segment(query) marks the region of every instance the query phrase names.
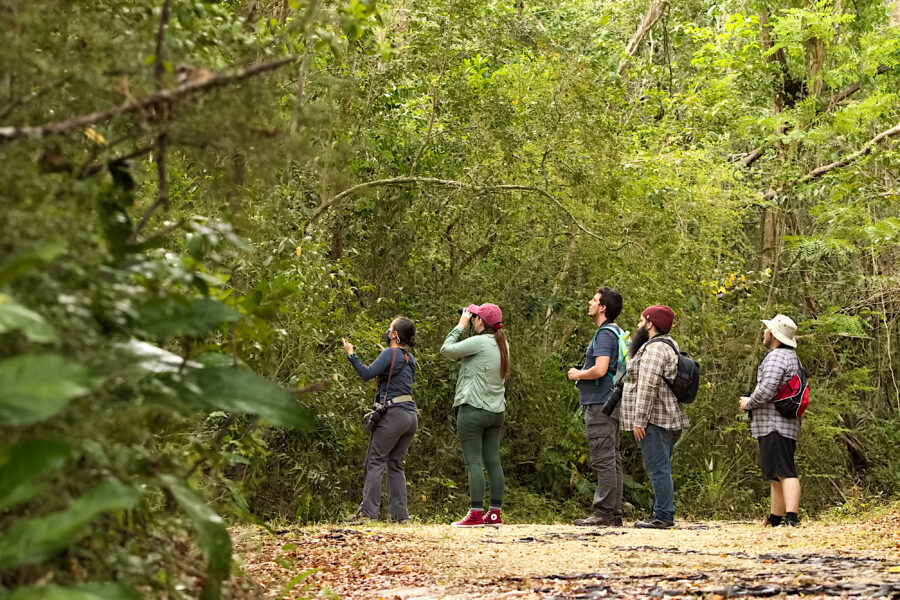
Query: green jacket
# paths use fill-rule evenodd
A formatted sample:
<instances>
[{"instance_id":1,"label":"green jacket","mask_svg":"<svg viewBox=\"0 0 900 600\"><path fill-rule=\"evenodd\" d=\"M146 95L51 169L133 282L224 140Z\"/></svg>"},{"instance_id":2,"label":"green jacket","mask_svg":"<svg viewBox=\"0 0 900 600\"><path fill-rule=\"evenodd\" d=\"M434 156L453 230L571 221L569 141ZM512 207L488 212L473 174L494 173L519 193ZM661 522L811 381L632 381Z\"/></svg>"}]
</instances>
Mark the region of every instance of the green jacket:
<instances>
[{"instance_id":1,"label":"green jacket","mask_svg":"<svg viewBox=\"0 0 900 600\"><path fill-rule=\"evenodd\" d=\"M505 386L500 374L500 351L492 335L473 335L462 341L458 341L464 329L457 325L447 336L440 350L441 354L451 358L463 358L457 381L454 407L464 404L495 413L505 412Z\"/></svg>"}]
</instances>

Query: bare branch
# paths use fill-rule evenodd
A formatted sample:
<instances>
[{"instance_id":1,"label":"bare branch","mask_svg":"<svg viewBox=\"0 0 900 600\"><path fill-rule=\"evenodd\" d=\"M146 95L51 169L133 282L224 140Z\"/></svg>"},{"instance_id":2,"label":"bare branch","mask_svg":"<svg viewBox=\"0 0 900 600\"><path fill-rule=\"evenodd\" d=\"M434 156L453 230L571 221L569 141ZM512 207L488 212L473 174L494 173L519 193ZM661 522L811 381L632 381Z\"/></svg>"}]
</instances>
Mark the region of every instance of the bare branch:
<instances>
[{"instance_id":1,"label":"bare branch","mask_svg":"<svg viewBox=\"0 0 900 600\"><path fill-rule=\"evenodd\" d=\"M212 76L187 82L176 87L158 91L138 99L132 100L116 106L61 121L38 126L20 126L0 127L0 143L25 138L40 138L52 135L61 135L106 121L122 115L143 111L149 108L189 97L204 91L229 84L273 70L297 60L296 56L291 55L234 71L218 71Z\"/></svg>"},{"instance_id":2,"label":"bare branch","mask_svg":"<svg viewBox=\"0 0 900 600\"><path fill-rule=\"evenodd\" d=\"M748 154L741 158L741 163L746 167L750 166L763 155L765 149L761 146L750 151Z\"/></svg>"},{"instance_id":3,"label":"bare branch","mask_svg":"<svg viewBox=\"0 0 900 600\"><path fill-rule=\"evenodd\" d=\"M880 133L866 143L857 151L838 160L828 164L820 166L810 172L797 181L800 184L805 184L820 178L827 173L833 170L847 166L862 157L869 154L876 147L879 142L894 136L900 135L900 124ZM763 196L765 200L770 200L783 190L783 187L769 189Z\"/></svg>"},{"instance_id":4,"label":"bare branch","mask_svg":"<svg viewBox=\"0 0 900 600\"><path fill-rule=\"evenodd\" d=\"M623 75L626 69L628 57L633 56L636 52L638 47L656 23L661 17L665 9L668 5L668 0L652 0L647 12L643 18L635 33L630 40L627 45L624 52L625 54L620 61L616 72L619 77Z\"/></svg>"},{"instance_id":5,"label":"bare branch","mask_svg":"<svg viewBox=\"0 0 900 600\"><path fill-rule=\"evenodd\" d=\"M331 207L357 192L365 188L423 184L472 190L478 192L498 192L523 191L536 193L552 202L564 212L581 231L601 241L606 241L601 236L585 228L565 206L556 198L548 192L538 187L512 184L480 186L459 181L434 178L405 176L365 182L352 186L320 204L312 214L306 226L306 231L326 211Z\"/></svg>"},{"instance_id":6,"label":"bare branch","mask_svg":"<svg viewBox=\"0 0 900 600\"><path fill-rule=\"evenodd\" d=\"M900 133L900 123L890 129L882 132L870 140L861 148L855 152L829 164L821 166L815 169L802 178L799 183L807 183L821 177L825 174L832 170L846 166L860 158L870 153L878 143L885 139L896 136Z\"/></svg>"},{"instance_id":7,"label":"bare branch","mask_svg":"<svg viewBox=\"0 0 900 600\"><path fill-rule=\"evenodd\" d=\"M141 232L148 223L154 212L161 206L168 208L169 202L169 198L165 160L166 144L166 139L165 134L161 134L157 139L156 149L157 151L156 161L158 180L158 193L156 201L149 207L138 224L136 225L127 241L130 244L137 244Z\"/></svg>"},{"instance_id":8,"label":"bare branch","mask_svg":"<svg viewBox=\"0 0 900 600\"><path fill-rule=\"evenodd\" d=\"M839 103L851 96L861 89L861 80L852 84L831 98L824 112L827 112L834 109ZM879 75L891 70L891 67L884 65L879 65L876 71L876 75Z\"/></svg>"},{"instance_id":9,"label":"bare branch","mask_svg":"<svg viewBox=\"0 0 900 600\"><path fill-rule=\"evenodd\" d=\"M156 40L154 59L154 76L157 92L162 88L162 80L165 73L165 69L163 57L163 44L165 28L169 20L169 12L170 0L164 0L159 21Z\"/></svg>"},{"instance_id":10,"label":"bare branch","mask_svg":"<svg viewBox=\"0 0 900 600\"><path fill-rule=\"evenodd\" d=\"M311 58L314 46L312 39L316 20L315 17L318 6L318 0L312 0L305 16L304 49L301 61L300 72L298 76L296 96L291 122L291 132L295 133L299 130L300 116L300 108L302 100L305 95L305 88L307 79L309 74Z\"/></svg>"}]
</instances>

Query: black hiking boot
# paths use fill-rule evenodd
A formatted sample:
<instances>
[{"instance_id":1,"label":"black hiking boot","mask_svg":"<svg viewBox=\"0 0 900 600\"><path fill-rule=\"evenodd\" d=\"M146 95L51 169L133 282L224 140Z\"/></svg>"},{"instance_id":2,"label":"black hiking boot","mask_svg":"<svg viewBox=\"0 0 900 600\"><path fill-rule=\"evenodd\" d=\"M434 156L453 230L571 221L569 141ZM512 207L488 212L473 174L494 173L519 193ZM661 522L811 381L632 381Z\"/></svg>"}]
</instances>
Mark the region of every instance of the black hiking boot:
<instances>
[{"instance_id":1,"label":"black hiking boot","mask_svg":"<svg viewBox=\"0 0 900 600\"><path fill-rule=\"evenodd\" d=\"M639 522L634 523L635 528L650 529L670 529L674 528L674 522L667 522L655 517L654 517L647 521Z\"/></svg>"}]
</instances>

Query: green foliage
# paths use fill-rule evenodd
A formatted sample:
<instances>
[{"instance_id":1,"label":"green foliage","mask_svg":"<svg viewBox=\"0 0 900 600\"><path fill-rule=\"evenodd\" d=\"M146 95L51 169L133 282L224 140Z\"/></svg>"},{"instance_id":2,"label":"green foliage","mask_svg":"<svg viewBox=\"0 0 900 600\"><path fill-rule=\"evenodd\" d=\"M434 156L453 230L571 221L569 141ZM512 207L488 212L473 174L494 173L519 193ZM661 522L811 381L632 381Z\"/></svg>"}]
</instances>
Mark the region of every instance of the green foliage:
<instances>
[{"instance_id":1,"label":"green foliage","mask_svg":"<svg viewBox=\"0 0 900 600\"><path fill-rule=\"evenodd\" d=\"M66 509L43 517L19 520L4 532L4 543L0 553L0 571L20 565L34 564L45 560L72 542L98 514L111 511L132 509L137 502L139 495L132 487L113 481L101 485L76 500Z\"/></svg>"},{"instance_id":2,"label":"green foliage","mask_svg":"<svg viewBox=\"0 0 900 600\"><path fill-rule=\"evenodd\" d=\"M57 340L53 330L40 315L17 303L7 296L0 294L0 334L10 331L21 331L31 342L51 342Z\"/></svg>"},{"instance_id":3,"label":"green foliage","mask_svg":"<svg viewBox=\"0 0 900 600\"><path fill-rule=\"evenodd\" d=\"M220 368L210 367L194 371L185 382L185 393L195 392L197 401L202 402L210 408L218 408L239 413L256 414L273 424L284 427L294 427L300 430L309 430L312 426L312 416L308 409L300 405L280 386L245 369L230 366Z\"/></svg>"},{"instance_id":4,"label":"green foliage","mask_svg":"<svg viewBox=\"0 0 900 600\"><path fill-rule=\"evenodd\" d=\"M462 304L490 301L500 304L513 351L502 458L510 489L507 505L512 521L567 519L588 511L593 483L576 392L564 372L579 359L593 331L584 307L598 285L616 285L626 298L619 324L632 331L644 306L662 302L676 309L675 338L703 364L701 391L674 459L679 512L697 516L759 514L769 493L755 466L755 443L735 406L761 359L759 319L783 311L801 324L801 357L811 375L813 402L799 445L806 511L825 509L856 485L863 495L900 494L896 433L899 208L895 149L887 139L858 160L799 185L810 170L850 154L896 122L900 36L887 25L883 3L769 5L771 49L764 49L757 7L707 2L673 3L618 75L619 61L646 4L536 3L259 2L173 3L157 57L159 0L5 4L0 29L0 112L4 127L57 122L143 97L201 69L233 69L290 54L300 58L289 66L52 135L0 141L4 177L0 199L0 436L0 591L79 597L128 597L128 589L86 587L66 570L73 554L86 566L90 580L117 580L161 596L178 596L176 567L154 564L151 540L192 531L208 566L207 598L225 594L232 555L224 519L290 518L305 522L335 519L357 504L367 440L358 420L372 399L341 353L340 337L348 337L368 363L390 319L404 313L418 324L416 396L420 428L406 464L412 513L443 523L466 507L464 471L453 424L454 363L436 352ZM634 441L622 436L627 498L641 513L652 497ZM460 185L379 185L336 196L356 184L406 175L464 183ZM814 38L825 43L821 96L812 96L807 52ZM54 571L58 586L34 587L41 571ZM763 153L749 170L739 160L756 147ZM546 193L495 189L499 183L539 188ZM830 102L858 82L859 90Z\"/></svg>"},{"instance_id":5,"label":"green foliage","mask_svg":"<svg viewBox=\"0 0 900 600\"><path fill-rule=\"evenodd\" d=\"M141 596L138 592L125 586L114 584L100 584L96 585L90 585L66 587L51 585L19 588L5 597L11 600L139 600Z\"/></svg>"},{"instance_id":6,"label":"green foliage","mask_svg":"<svg viewBox=\"0 0 900 600\"><path fill-rule=\"evenodd\" d=\"M221 592L221 582L228 577L230 571L232 548L230 538L223 519L219 516L189 487L182 481L170 475L165 475L160 478L187 516L197 536L197 542L208 562L208 579L204 591L203 598L218 598Z\"/></svg>"},{"instance_id":7,"label":"green foliage","mask_svg":"<svg viewBox=\"0 0 900 600\"><path fill-rule=\"evenodd\" d=\"M10 358L0 363L0 422L15 426L32 424L49 418L57 414L73 399L88 393L97 385L97 378L85 367L58 354L42 353L40 354L25 354Z\"/></svg>"},{"instance_id":8,"label":"green foliage","mask_svg":"<svg viewBox=\"0 0 900 600\"><path fill-rule=\"evenodd\" d=\"M71 448L64 443L45 440L28 439L17 443L0 446L0 511L29 500L40 491L34 480L49 472L56 470L62 466L71 453Z\"/></svg>"}]
</instances>

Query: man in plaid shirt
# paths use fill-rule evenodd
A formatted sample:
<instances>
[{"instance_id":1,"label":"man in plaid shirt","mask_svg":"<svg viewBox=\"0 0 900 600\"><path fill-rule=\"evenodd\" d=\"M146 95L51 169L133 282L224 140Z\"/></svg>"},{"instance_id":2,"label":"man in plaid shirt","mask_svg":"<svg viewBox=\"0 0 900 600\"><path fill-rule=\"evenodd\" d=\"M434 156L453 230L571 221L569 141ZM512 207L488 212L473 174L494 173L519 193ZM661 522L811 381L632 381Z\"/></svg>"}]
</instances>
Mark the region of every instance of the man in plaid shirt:
<instances>
[{"instance_id":1,"label":"man in plaid shirt","mask_svg":"<svg viewBox=\"0 0 900 600\"><path fill-rule=\"evenodd\" d=\"M635 523L635 527L642 528L668 529L674 527L674 491L671 473L671 458L674 447L682 432L689 424L684 410L665 380L673 381L677 372L677 353L665 340L678 347L668 334L674 319L674 312L668 306L656 305L644 310L630 347L628 369L625 377L621 408L621 429L632 431L641 449L644 466L653 487L653 511L648 521Z\"/></svg>"},{"instance_id":2,"label":"man in plaid shirt","mask_svg":"<svg viewBox=\"0 0 900 600\"><path fill-rule=\"evenodd\" d=\"M797 328L793 320L784 315L776 315L771 321L762 320L766 327L763 337L763 344L770 349L758 369L756 387L749 397L741 397L739 401L741 409L751 413L751 434L759 442L759 462L764 479L769 480L771 487L771 510L765 524L772 526L784 525L799 526L799 505L801 490L794 461L797 440L800 429L800 419L782 416L773 403L776 393L800 370L801 365L795 351L797 343L795 337Z\"/></svg>"}]
</instances>

